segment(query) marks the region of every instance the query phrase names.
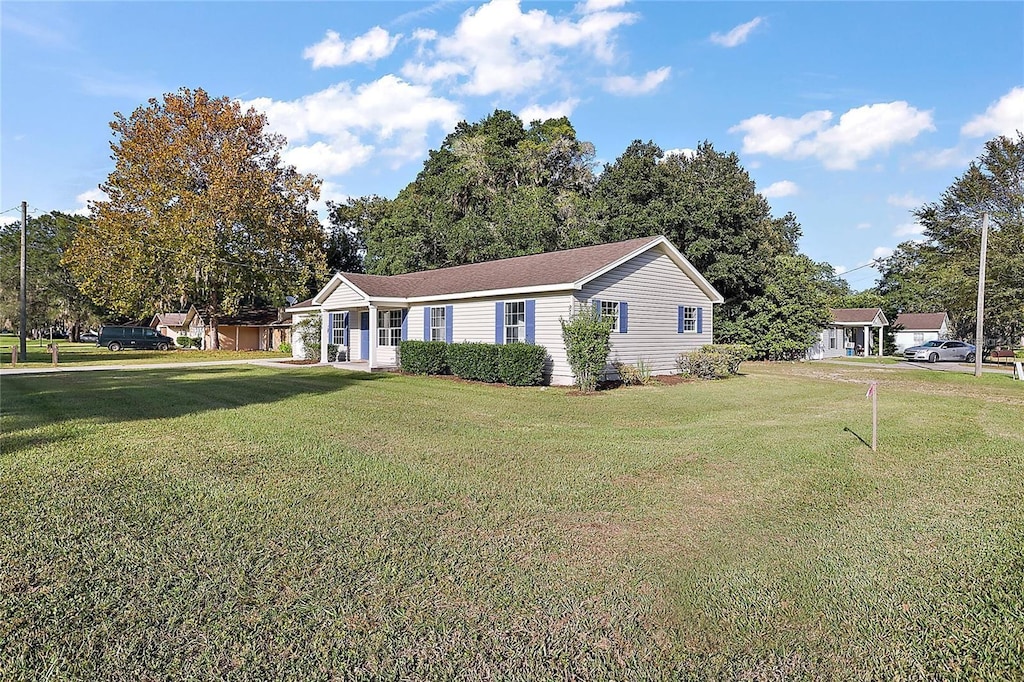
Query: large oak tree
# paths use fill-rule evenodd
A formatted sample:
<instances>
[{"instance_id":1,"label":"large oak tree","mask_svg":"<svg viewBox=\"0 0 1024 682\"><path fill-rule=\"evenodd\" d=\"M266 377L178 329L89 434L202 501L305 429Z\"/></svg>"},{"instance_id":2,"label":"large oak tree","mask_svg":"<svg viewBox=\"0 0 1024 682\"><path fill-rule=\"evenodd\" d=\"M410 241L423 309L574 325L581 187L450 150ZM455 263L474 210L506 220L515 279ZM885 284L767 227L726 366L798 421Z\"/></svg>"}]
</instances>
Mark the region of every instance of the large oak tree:
<instances>
[{"instance_id":1,"label":"large oak tree","mask_svg":"<svg viewBox=\"0 0 1024 682\"><path fill-rule=\"evenodd\" d=\"M205 310L215 333L219 318L235 311L240 302L277 303L287 294L306 290L312 280L322 278L324 233L310 205L319 197L319 180L282 163L280 153L287 141L267 130L267 117L228 98L211 98L204 90L181 89L136 109L128 118L117 112L111 126L115 138L111 145L115 168L101 188L109 198L92 203L92 229L80 231L65 260L87 294L102 305L126 314L141 315L190 302Z\"/></svg>"}]
</instances>

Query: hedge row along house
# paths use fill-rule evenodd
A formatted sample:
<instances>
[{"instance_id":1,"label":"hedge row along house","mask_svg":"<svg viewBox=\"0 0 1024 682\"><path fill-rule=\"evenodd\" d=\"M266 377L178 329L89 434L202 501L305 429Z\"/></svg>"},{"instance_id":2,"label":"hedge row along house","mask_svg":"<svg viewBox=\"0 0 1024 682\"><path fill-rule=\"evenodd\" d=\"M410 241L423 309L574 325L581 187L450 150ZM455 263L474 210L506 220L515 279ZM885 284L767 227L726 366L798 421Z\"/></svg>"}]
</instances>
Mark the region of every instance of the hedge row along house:
<instances>
[{"instance_id":1,"label":"hedge row along house","mask_svg":"<svg viewBox=\"0 0 1024 682\"><path fill-rule=\"evenodd\" d=\"M713 304L723 302L722 296L664 236L655 236L607 244L392 276L338 273L311 299L286 309L296 322L308 315L321 316L321 362L328 362L328 346L337 347L340 357L367 370L397 367L397 345L403 340L540 344L549 351L545 377L556 386L574 382L561 335L560 319L568 318L576 306L592 305L615 320L610 360L633 364L643 360L655 375L675 373L677 354L712 343ZM298 357L304 353L298 336L293 336L293 353Z\"/></svg>"}]
</instances>

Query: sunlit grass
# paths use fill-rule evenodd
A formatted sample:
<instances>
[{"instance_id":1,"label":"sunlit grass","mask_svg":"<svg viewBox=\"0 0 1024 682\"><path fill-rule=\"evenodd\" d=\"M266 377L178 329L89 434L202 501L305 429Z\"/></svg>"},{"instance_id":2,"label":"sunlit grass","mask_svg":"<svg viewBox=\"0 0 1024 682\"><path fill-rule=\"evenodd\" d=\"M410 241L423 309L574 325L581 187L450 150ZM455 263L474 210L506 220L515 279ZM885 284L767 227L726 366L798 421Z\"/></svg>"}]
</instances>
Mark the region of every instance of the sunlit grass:
<instances>
[{"instance_id":1,"label":"sunlit grass","mask_svg":"<svg viewBox=\"0 0 1024 682\"><path fill-rule=\"evenodd\" d=\"M89 365L151 364L261 358L278 359L290 357L278 351L239 351L180 349L162 352L153 350L126 350L115 352L99 347L94 343L73 343L65 339L54 340L58 348L58 365L84 366ZM27 361L17 361L17 367L51 367L53 359L49 347L50 339L27 339L26 344ZM18 336L0 335L0 367L12 368L11 350L20 348Z\"/></svg>"},{"instance_id":2,"label":"sunlit grass","mask_svg":"<svg viewBox=\"0 0 1024 682\"><path fill-rule=\"evenodd\" d=\"M1002 376L981 377L813 363L744 366L744 375L727 381L620 389L582 397L561 389L514 389L419 377L355 374L320 368L279 371L246 366L3 378L0 404L0 678L209 678L650 679L1011 678L1024 668L1024 387ZM863 395L870 380L879 380L880 449L870 451L870 403Z\"/></svg>"}]
</instances>

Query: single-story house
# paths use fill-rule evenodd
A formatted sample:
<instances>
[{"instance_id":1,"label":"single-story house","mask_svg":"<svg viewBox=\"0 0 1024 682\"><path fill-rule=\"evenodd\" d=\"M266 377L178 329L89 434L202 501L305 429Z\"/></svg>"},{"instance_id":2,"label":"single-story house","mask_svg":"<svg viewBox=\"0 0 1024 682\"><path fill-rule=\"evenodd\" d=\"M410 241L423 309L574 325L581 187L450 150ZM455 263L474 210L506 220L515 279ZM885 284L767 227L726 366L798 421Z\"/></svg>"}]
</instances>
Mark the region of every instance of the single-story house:
<instances>
[{"instance_id":1,"label":"single-story house","mask_svg":"<svg viewBox=\"0 0 1024 682\"><path fill-rule=\"evenodd\" d=\"M175 339L179 337L200 338L204 336L205 330L205 323L194 305L190 305L184 312L164 312L155 314L148 325L159 333Z\"/></svg>"},{"instance_id":2,"label":"single-story house","mask_svg":"<svg viewBox=\"0 0 1024 682\"><path fill-rule=\"evenodd\" d=\"M877 329L877 344L874 351L880 358L883 353L883 329L890 324L880 308L852 308L850 309L831 309L832 321L822 330L819 340L807 352L807 358L811 360L850 355L867 356L872 354L872 335Z\"/></svg>"},{"instance_id":3,"label":"single-story house","mask_svg":"<svg viewBox=\"0 0 1024 682\"><path fill-rule=\"evenodd\" d=\"M902 353L906 348L923 344L931 340L944 339L948 338L949 318L946 312L938 312L934 313L900 313L893 323L895 342L898 352Z\"/></svg>"},{"instance_id":4,"label":"single-story house","mask_svg":"<svg viewBox=\"0 0 1024 682\"><path fill-rule=\"evenodd\" d=\"M280 308L242 306L235 314L221 316L218 320L218 334L221 350L274 350L290 339L291 315ZM157 313L148 325L161 333L174 338L181 336L201 339L203 348L213 348L213 331L207 314L192 305L182 313Z\"/></svg>"},{"instance_id":5,"label":"single-story house","mask_svg":"<svg viewBox=\"0 0 1024 682\"><path fill-rule=\"evenodd\" d=\"M291 314L281 308L271 307L256 307L242 306L235 314L221 316L218 320L218 333L221 350L277 350L281 343L289 340L292 323ZM208 325L205 337L207 348L213 348L213 334L212 327Z\"/></svg>"},{"instance_id":6,"label":"single-story house","mask_svg":"<svg viewBox=\"0 0 1024 682\"><path fill-rule=\"evenodd\" d=\"M338 273L310 301L288 308L297 322L305 316L318 314L322 319L321 362L327 362L328 345L337 346L348 360L359 362L368 370L397 366L397 346L401 340L465 341L495 343L526 342L545 346L550 358L546 369L550 382L559 386L574 382L561 335L560 319L567 319L578 305L592 305L615 319L610 360L634 364L642 360L656 374L675 373L678 353L712 343L713 304L723 302L722 296L664 236L654 236L613 243L392 276ZM301 346L293 341L293 353L301 355Z\"/></svg>"}]
</instances>

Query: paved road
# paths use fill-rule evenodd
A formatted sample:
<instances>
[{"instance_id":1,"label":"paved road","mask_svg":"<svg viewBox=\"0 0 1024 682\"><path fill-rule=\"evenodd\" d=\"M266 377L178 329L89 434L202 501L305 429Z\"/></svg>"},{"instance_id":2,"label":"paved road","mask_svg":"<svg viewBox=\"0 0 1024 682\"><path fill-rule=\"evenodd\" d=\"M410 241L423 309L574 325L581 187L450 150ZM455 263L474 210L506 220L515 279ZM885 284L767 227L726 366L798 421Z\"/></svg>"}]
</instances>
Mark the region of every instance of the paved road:
<instances>
[{"instance_id":1,"label":"paved road","mask_svg":"<svg viewBox=\"0 0 1024 682\"><path fill-rule=\"evenodd\" d=\"M939 362L935 363L902 361L898 363L865 363L859 362L855 363L838 359L824 359L812 362L827 362L849 366L903 370L917 370L951 372L974 374L974 364L951 362ZM1012 376L1013 370L1013 365L997 366L989 364L983 366L982 371L986 373L992 373L1003 374Z\"/></svg>"}]
</instances>

